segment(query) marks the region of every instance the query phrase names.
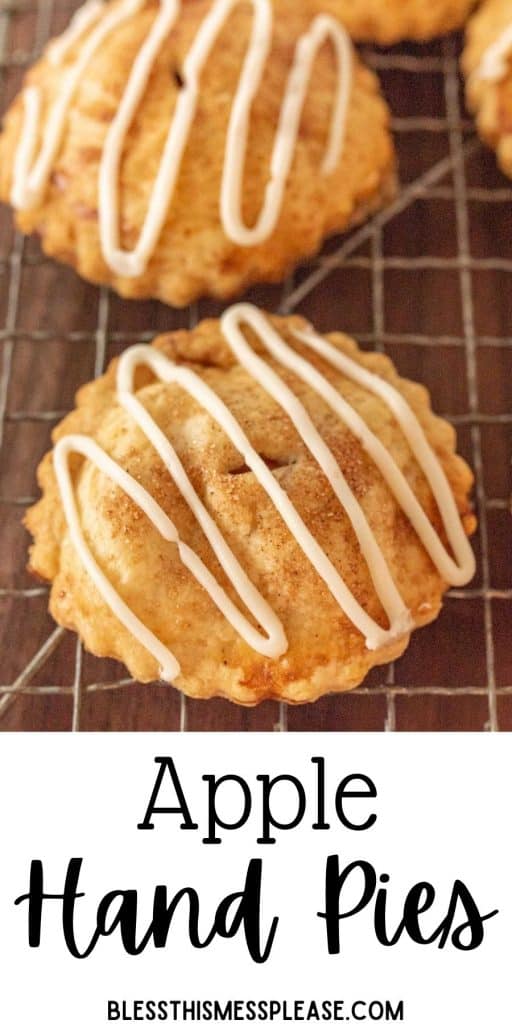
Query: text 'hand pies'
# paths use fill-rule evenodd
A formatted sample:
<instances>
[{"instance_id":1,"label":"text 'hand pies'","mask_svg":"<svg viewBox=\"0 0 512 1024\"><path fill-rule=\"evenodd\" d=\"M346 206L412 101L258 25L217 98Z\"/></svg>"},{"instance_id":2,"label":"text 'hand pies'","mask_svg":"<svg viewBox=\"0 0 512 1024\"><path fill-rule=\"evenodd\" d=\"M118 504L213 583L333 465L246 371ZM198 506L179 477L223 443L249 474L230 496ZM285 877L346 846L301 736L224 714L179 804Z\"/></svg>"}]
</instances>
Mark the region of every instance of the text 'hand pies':
<instances>
[{"instance_id":1,"label":"text 'hand pies'","mask_svg":"<svg viewBox=\"0 0 512 1024\"><path fill-rule=\"evenodd\" d=\"M475 113L479 134L497 153L499 165L505 174L512 176L512 0L486 0L469 23L465 48L462 61L467 81L466 93L469 108Z\"/></svg>"},{"instance_id":2,"label":"text 'hand pies'","mask_svg":"<svg viewBox=\"0 0 512 1024\"><path fill-rule=\"evenodd\" d=\"M389 130L389 113L372 72L362 66L340 21L326 14L315 15L295 0L118 0L106 3L90 0L29 73L24 88L7 113L0 143L0 197L13 205L20 230L40 233L45 252L74 266L88 280L108 284L127 297L155 297L180 307L205 294L227 299L253 282L282 280L297 261L318 251L325 237L348 228L390 199L395 191L395 158Z\"/></svg>"},{"instance_id":3,"label":"text 'hand pies'","mask_svg":"<svg viewBox=\"0 0 512 1024\"><path fill-rule=\"evenodd\" d=\"M476 0L306 0L313 11L324 10L339 18L354 39L388 45L404 40L426 41L459 28L463 25L471 10L475 6Z\"/></svg>"},{"instance_id":4,"label":"text 'hand pies'","mask_svg":"<svg viewBox=\"0 0 512 1024\"><path fill-rule=\"evenodd\" d=\"M357 685L372 666L392 661L405 650L412 630L436 618L446 588L467 584L474 572L474 558L467 537L476 527L468 499L473 475L456 453L453 427L432 414L425 388L400 378L386 356L364 353L344 334L321 337L301 317L272 318L248 304L229 308L220 321L204 321L195 330L164 335L151 345L128 348L101 379L83 387L75 409L54 432L55 449L44 458L38 474L44 497L27 513L27 524L34 538L30 561L32 571L52 582L50 609L57 622L77 631L90 652L122 660L136 679L147 682L160 676L194 697L224 696L248 706L270 697L298 703Z\"/></svg>"}]
</instances>

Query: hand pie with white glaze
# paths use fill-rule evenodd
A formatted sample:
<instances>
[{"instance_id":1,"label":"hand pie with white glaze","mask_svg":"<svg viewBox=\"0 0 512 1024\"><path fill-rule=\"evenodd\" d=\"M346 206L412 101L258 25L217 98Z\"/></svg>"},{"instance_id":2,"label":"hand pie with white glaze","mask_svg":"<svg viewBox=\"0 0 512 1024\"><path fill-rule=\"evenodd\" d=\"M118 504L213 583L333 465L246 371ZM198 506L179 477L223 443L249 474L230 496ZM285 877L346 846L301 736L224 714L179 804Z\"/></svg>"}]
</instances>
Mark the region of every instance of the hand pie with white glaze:
<instances>
[{"instance_id":1,"label":"hand pie with white glaze","mask_svg":"<svg viewBox=\"0 0 512 1024\"><path fill-rule=\"evenodd\" d=\"M195 329L161 336L151 345L128 348L103 377L80 389L76 408L54 431L54 450L46 455L38 471L43 497L27 514L26 523L34 538L29 568L52 583L50 609L57 622L78 632L90 652L121 660L137 680L163 678L195 698L219 695L249 706L269 697L300 703L357 685L372 666L396 659L407 646L412 630L436 618L447 587L464 585L474 574L474 557L467 538L476 527L469 500L472 473L455 451L455 430L432 413L425 388L400 378L385 355L363 353L345 334L319 336L301 317L276 318L246 304L229 308L220 321L206 320Z\"/></svg>"},{"instance_id":2,"label":"hand pie with white glaze","mask_svg":"<svg viewBox=\"0 0 512 1024\"><path fill-rule=\"evenodd\" d=\"M321 10L327 11L340 19L354 39L386 45L390 45L405 40L426 41L459 28L463 25L477 0L305 0L314 12Z\"/></svg>"},{"instance_id":3,"label":"hand pie with white glaze","mask_svg":"<svg viewBox=\"0 0 512 1024\"><path fill-rule=\"evenodd\" d=\"M486 0L471 20L467 30L466 44L462 60L463 71L466 77L466 95L469 108L475 114L478 131L487 144L496 151L499 165L504 173L512 178L512 0Z\"/></svg>"},{"instance_id":4,"label":"hand pie with white glaze","mask_svg":"<svg viewBox=\"0 0 512 1024\"><path fill-rule=\"evenodd\" d=\"M373 73L362 66L341 23L331 16L312 12L294 0L126 0L88 0L63 36L51 43L26 78L25 86L8 111L0 144L0 198L14 206L21 231L39 233L46 253L72 265L85 279L110 285L126 298L154 297L180 307L205 294L226 299L254 282L282 280L296 262L317 252L326 237L352 226L388 201L395 192L395 157L389 129L389 113Z\"/></svg>"}]
</instances>

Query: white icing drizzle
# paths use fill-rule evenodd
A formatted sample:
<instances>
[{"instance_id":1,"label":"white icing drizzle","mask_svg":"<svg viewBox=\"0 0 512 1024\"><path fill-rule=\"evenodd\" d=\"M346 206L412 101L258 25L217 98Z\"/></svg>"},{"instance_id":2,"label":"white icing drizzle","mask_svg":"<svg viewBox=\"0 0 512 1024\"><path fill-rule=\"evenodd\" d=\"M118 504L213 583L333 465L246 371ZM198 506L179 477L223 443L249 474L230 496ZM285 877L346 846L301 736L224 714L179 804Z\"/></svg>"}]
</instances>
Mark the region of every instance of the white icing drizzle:
<instances>
[{"instance_id":1,"label":"white icing drizzle","mask_svg":"<svg viewBox=\"0 0 512 1024\"><path fill-rule=\"evenodd\" d=\"M411 523L442 578L453 586L464 586L473 576L476 568L474 553L462 527L454 496L440 462L431 447L417 418L401 393L384 379L372 373L312 331L293 331L298 338L347 377L379 397L387 406L400 427L430 486L444 525L449 542L457 561L450 556L399 468L380 440L368 427L365 422L321 374L301 359L301 369L296 365L300 359L294 355L293 367L324 399L346 424L378 467L398 503Z\"/></svg>"},{"instance_id":2,"label":"white icing drizzle","mask_svg":"<svg viewBox=\"0 0 512 1024\"><path fill-rule=\"evenodd\" d=\"M98 19L104 8L103 0L88 0L82 7L77 10L71 19L68 28L57 38L51 41L46 51L49 62L55 66L60 65L70 50L80 38L94 23Z\"/></svg>"},{"instance_id":3,"label":"white icing drizzle","mask_svg":"<svg viewBox=\"0 0 512 1024\"><path fill-rule=\"evenodd\" d=\"M475 79L494 82L499 81L506 76L508 68L508 63L512 50L512 24L508 24L497 38L485 51L477 68L471 77Z\"/></svg>"},{"instance_id":4,"label":"white icing drizzle","mask_svg":"<svg viewBox=\"0 0 512 1024\"><path fill-rule=\"evenodd\" d=\"M330 137L321 170L327 176L335 171L343 148L351 83L352 51L346 32L334 18L322 14L314 19L310 31L299 39L287 84L271 160L270 179L267 185L263 207L256 225L250 229L243 223L241 211L244 164L246 156L251 105L260 84L271 39L271 14L266 1L262 4L255 3L255 14L260 16L255 22L253 37L233 105L228 132L225 163L221 195L221 209L223 225L228 236L241 246L258 245L270 237L276 227L283 201L285 187L291 168L308 87L315 58L322 45L329 39L334 45L338 68L337 90L332 115ZM224 6L234 7L232 0L226 0ZM219 15L224 12L219 4Z\"/></svg>"},{"instance_id":5,"label":"white icing drizzle","mask_svg":"<svg viewBox=\"0 0 512 1024\"><path fill-rule=\"evenodd\" d=\"M111 611L159 663L162 677L171 682L181 671L176 659L131 611L95 561L83 533L68 465L69 455L77 451L130 496L165 540L176 545L180 558L242 639L263 656L276 659L286 652L287 642L281 623L265 599L253 585L193 487L175 449L133 391L136 366L147 365L157 379L183 388L222 428L276 508L301 549L347 617L364 636L369 649L380 648L410 631L415 623L398 590L372 528L333 455L316 428L303 404L266 361L254 352L245 337L241 327L252 328L272 358L300 378L322 397L353 433L375 463L443 578L458 585L468 582L475 570L475 561L442 466L430 446L420 424L402 395L389 383L368 370L311 330L295 332L298 340L352 380L379 397L387 405L404 434L431 487L457 563L444 548L396 462L368 426L321 372L286 343L263 313L248 304L238 304L227 311L221 319L222 332L238 362L287 413L302 440L322 470L350 520L381 603L389 618L389 629L382 628L359 603L300 516L283 487L254 448L242 428L220 397L192 370L178 365L150 346L133 346L120 358L117 375L117 399L155 449L203 531L229 581L266 636L248 621L198 556L180 539L177 529L152 496L91 439L74 435L61 438L55 446L54 464L70 538L81 561Z\"/></svg>"},{"instance_id":6,"label":"white icing drizzle","mask_svg":"<svg viewBox=\"0 0 512 1024\"><path fill-rule=\"evenodd\" d=\"M41 130L42 99L40 89L36 86L28 86L23 93L25 114L23 126L15 157L11 201L14 208L27 209L36 206L42 201L63 136L68 110L88 64L109 34L130 18L143 4L145 0L125 0L122 4L105 12L99 23L86 39L79 57L69 68L61 84L57 98L50 110L43 129L41 143L37 157L36 151ZM57 55L57 63L64 59L76 39L74 29Z\"/></svg>"},{"instance_id":7,"label":"white icing drizzle","mask_svg":"<svg viewBox=\"0 0 512 1024\"><path fill-rule=\"evenodd\" d=\"M113 460L90 438L74 435L66 436L57 443L54 455L54 464L71 539L85 568L105 601L119 620L154 657L161 664L161 678L171 682L179 673L180 666L172 654L129 608L96 563L84 538L71 482L68 461L70 454L77 452L88 459L131 498L141 508L164 539L176 544L181 561L203 587L232 626L254 650L268 657L277 658L287 650L287 643L282 625L266 601L252 584L193 489L173 448L151 420L157 448L179 488L201 524L218 558L230 577L237 592L269 637L263 637L242 614L195 552L180 539L174 524L148 492ZM131 397L133 414L141 424L151 419L136 399L128 394L120 395L121 403L129 410ZM145 349L141 346L140 358L133 350L128 353L140 363L145 362ZM153 368L152 360L146 362Z\"/></svg>"},{"instance_id":8,"label":"white icing drizzle","mask_svg":"<svg viewBox=\"0 0 512 1024\"><path fill-rule=\"evenodd\" d=\"M352 46L340 22L327 15L318 15L298 42L285 90L262 208L255 226L247 227L242 218L243 186L252 105L261 83L272 44L273 16L271 0L250 0L253 10L252 32L231 111L227 136L220 202L220 214L225 234L240 247L261 244L273 234L279 218L297 143L301 117L316 56L325 42L331 41L336 56L337 80L328 142L320 173L328 175L335 171L343 150L352 78ZM183 66L183 86L178 97L139 239L132 251L119 248L119 174L125 140L143 96L161 46L178 19L182 0L162 0L151 28L136 57L116 113L107 133L100 163L98 196L100 241L104 258L113 273L132 278L143 274L160 237L172 201L183 158L197 110L202 74L221 29L240 0L215 0L201 24ZM24 91L25 119L15 160L11 201L16 208L28 208L42 201L62 138L68 110L87 65L109 35L144 6L146 0L124 0L104 14L85 41L79 56L69 69L58 98L48 114L39 154L34 162L41 122L41 96L39 88L31 86ZM96 22L100 10L97 0L91 0L75 17L67 32L50 48L50 60L60 65L82 34Z\"/></svg>"}]
</instances>

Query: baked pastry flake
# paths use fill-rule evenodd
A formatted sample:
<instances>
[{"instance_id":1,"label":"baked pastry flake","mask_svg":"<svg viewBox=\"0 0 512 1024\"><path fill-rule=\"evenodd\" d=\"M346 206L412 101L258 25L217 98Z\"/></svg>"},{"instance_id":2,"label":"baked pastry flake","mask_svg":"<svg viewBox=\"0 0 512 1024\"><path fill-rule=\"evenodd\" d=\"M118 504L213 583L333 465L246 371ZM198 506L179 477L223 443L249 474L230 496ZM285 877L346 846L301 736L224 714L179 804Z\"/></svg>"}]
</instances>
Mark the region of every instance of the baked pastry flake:
<instances>
[{"instance_id":1,"label":"baked pastry flake","mask_svg":"<svg viewBox=\"0 0 512 1024\"><path fill-rule=\"evenodd\" d=\"M395 157L389 130L389 113L372 72L362 66L340 21L324 13L316 15L295 0L148 0L90 0L75 17L66 33L48 46L42 59L29 71L24 88L7 113L0 143L0 198L13 204L21 231L39 233L46 253L73 265L84 278L109 285L128 298L154 297L180 307L205 294L225 299L258 281L280 281L297 261L317 252L326 236L343 231L387 202L395 192Z\"/></svg>"},{"instance_id":2,"label":"baked pastry flake","mask_svg":"<svg viewBox=\"0 0 512 1024\"><path fill-rule=\"evenodd\" d=\"M352 37L357 40L377 43L381 45L390 45L406 40L423 42L460 28L464 24L477 0L307 0L313 11L322 9L336 16L344 23Z\"/></svg>"},{"instance_id":3,"label":"baked pastry flake","mask_svg":"<svg viewBox=\"0 0 512 1024\"><path fill-rule=\"evenodd\" d=\"M52 583L50 609L58 623L77 631L90 652L122 660L136 679L147 682L161 676L194 698L220 695L247 706L273 697L297 704L358 685L372 666L392 661L405 650L412 630L435 619L448 585L463 586L474 574L474 558L467 537L476 528L468 497L472 482L470 469L455 453L454 428L432 414L424 387L399 378L386 356L364 353L342 333L321 337L301 317L273 318L247 304L229 308L220 321L204 321L194 331L163 335L151 345L130 347L103 377L79 391L76 408L54 431L54 448L39 466L42 499L29 510L25 521L34 538L29 568Z\"/></svg>"},{"instance_id":4,"label":"baked pastry flake","mask_svg":"<svg viewBox=\"0 0 512 1024\"><path fill-rule=\"evenodd\" d=\"M478 131L487 144L496 151L498 162L504 173L512 178L512 0L485 0L468 25L465 48L462 60L463 69L466 77L466 95L469 108L476 116Z\"/></svg>"}]
</instances>

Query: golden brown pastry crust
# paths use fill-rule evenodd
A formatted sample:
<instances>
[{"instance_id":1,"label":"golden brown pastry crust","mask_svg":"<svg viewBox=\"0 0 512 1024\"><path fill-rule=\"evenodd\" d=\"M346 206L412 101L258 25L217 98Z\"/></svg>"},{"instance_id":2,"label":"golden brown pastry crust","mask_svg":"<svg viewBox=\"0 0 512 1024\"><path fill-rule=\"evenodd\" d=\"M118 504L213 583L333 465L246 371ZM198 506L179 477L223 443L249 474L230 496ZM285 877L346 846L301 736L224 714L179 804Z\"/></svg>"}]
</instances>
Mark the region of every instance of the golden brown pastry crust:
<instances>
[{"instance_id":1,"label":"golden brown pastry crust","mask_svg":"<svg viewBox=\"0 0 512 1024\"><path fill-rule=\"evenodd\" d=\"M99 245L97 206L98 169L102 146L134 59L155 18L157 3L149 0L146 6L113 34L91 60L68 115L67 128L44 200L35 209L16 213L16 221L22 232L39 232L46 254L73 265L84 278L113 286L121 295L132 298L155 297L175 306L184 306L205 293L225 300L256 281L280 281L297 261L317 252L326 236L346 229L392 198L395 190L394 150L388 128L389 113L373 74L356 61L344 152L336 172L327 176L320 173L335 88L335 62L331 47L324 46L318 56L301 124L300 135L279 224L268 242L244 249L226 237L219 218L219 196L228 118L252 24L251 6L242 4L233 11L202 77L201 98L173 200L160 240L145 273L134 279L116 276L105 263ZM128 136L121 172L121 245L128 248L137 242L179 90L179 72L196 32L210 5L209 0L185 0L178 23L160 50L148 87ZM298 37L311 23L311 11L295 0L275 0L274 43L262 86L254 104L244 190L244 215L248 224L254 223L260 210L286 77ZM9 202L15 151L20 135L23 106L19 95L7 114L0 142L0 198ZM44 56L28 74L27 81L43 89L45 110L60 89L66 69L79 51L75 45L63 65L55 68Z\"/></svg>"},{"instance_id":2,"label":"golden brown pastry crust","mask_svg":"<svg viewBox=\"0 0 512 1024\"><path fill-rule=\"evenodd\" d=\"M496 151L499 165L505 174L512 178L512 49L508 65L509 71L503 79L495 82L481 80L474 73L479 65L486 50L493 44L512 21L512 0L486 0L468 24L465 49L462 60L463 70L467 80L466 91L468 106L475 115L479 133L487 144Z\"/></svg>"},{"instance_id":3,"label":"golden brown pastry crust","mask_svg":"<svg viewBox=\"0 0 512 1024\"><path fill-rule=\"evenodd\" d=\"M77 456L71 461L83 532L97 562L134 612L178 658L183 672L176 685L190 696L204 698L220 695L249 706L270 697L294 703L314 700L326 692L346 690L358 684L373 665L392 661L406 648L408 637L376 652L367 651L362 634L349 622L303 553L252 473L243 471L242 460L226 436L194 400L175 386L154 381L148 370L139 370L136 384L139 396L175 447L193 484L248 574L281 619L290 644L286 655L274 661L257 654L240 638L178 558L175 546L165 542L131 500L89 463ZM364 608L383 625L387 623L350 525L327 480L285 414L233 358L217 322L210 319L189 333L183 331L159 337L153 344L175 361L188 365L220 395L246 431L252 444L268 461L299 512ZM52 582L50 609L58 623L78 632L90 652L123 660L134 677L146 682L157 676L158 664L115 618L86 574L68 536L51 456L48 452L38 470L43 497L28 513L25 521L35 540L29 558L31 571ZM306 406L336 458L369 519L403 597L419 627L436 618L446 587L380 474L354 437L313 391L281 367L275 366ZM114 362L104 377L80 389L75 410L55 429L54 440L74 432L91 436L154 496L176 525L183 540L195 550L237 603L237 599L201 530L153 448L116 400ZM395 385L411 404L445 470L468 535L475 525L468 498L473 478L467 465L455 453L454 428L431 413L428 394L422 386L399 378L390 361L383 355L362 353L344 334L329 335L332 343ZM382 401L308 354L391 451L438 532L443 536L439 515L428 486L399 427ZM303 325L301 318L271 319L290 345L301 349L290 328ZM252 336L255 349L262 352L260 342Z\"/></svg>"},{"instance_id":4,"label":"golden brown pastry crust","mask_svg":"<svg viewBox=\"0 0 512 1024\"><path fill-rule=\"evenodd\" d=\"M354 39L388 45L404 40L426 41L459 28L464 24L471 10L475 6L476 0L306 0L314 10L323 10L335 15L343 22Z\"/></svg>"}]
</instances>

